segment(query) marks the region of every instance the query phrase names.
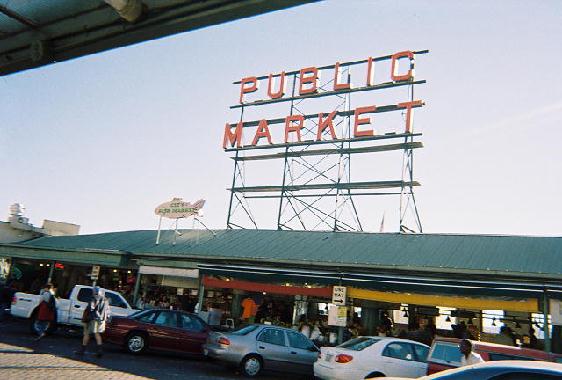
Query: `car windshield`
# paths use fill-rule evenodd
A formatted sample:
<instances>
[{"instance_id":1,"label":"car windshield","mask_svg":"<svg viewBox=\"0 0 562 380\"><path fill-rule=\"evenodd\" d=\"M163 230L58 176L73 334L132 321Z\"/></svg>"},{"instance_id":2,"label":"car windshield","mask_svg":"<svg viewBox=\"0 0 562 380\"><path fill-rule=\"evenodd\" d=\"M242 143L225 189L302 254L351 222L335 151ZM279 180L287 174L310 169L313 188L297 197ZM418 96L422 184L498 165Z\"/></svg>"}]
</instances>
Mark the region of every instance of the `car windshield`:
<instances>
[{"instance_id":1,"label":"car windshield","mask_svg":"<svg viewBox=\"0 0 562 380\"><path fill-rule=\"evenodd\" d=\"M246 335L251 332L255 331L258 327L258 325L248 325L232 332L231 333L231 334L236 335Z\"/></svg>"},{"instance_id":2,"label":"car windshield","mask_svg":"<svg viewBox=\"0 0 562 380\"><path fill-rule=\"evenodd\" d=\"M364 337L360 337L358 338L352 339L339 345L338 347L345 348L351 350L357 351L361 351L366 348L369 347L374 344L381 340L380 338Z\"/></svg>"},{"instance_id":3,"label":"car windshield","mask_svg":"<svg viewBox=\"0 0 562 380\"><path fill-rule=\"evenodd\" d=\"M140 310L136 311L130 315L129 316L130 318L137 319L150 312L152 310Z\"/></svg>"}]
</instances>

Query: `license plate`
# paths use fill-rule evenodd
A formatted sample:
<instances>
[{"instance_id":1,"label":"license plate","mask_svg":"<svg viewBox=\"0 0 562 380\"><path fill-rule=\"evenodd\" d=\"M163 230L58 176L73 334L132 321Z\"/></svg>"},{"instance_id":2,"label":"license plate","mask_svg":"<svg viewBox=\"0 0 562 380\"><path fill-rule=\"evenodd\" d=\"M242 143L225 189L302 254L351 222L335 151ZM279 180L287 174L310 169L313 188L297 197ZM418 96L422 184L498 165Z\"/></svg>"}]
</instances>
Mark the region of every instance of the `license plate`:
<instances>
[{"instance_id":1,"label":"license plate","mask_svg":"<svg viewBox=\"0 0 562 380\"><path fill-rule=\"evenodd\" d=\"M331 360L333 356L332 354L327 354L325 360L327 362L331 361Z\"/></svg>"}]
</instances>

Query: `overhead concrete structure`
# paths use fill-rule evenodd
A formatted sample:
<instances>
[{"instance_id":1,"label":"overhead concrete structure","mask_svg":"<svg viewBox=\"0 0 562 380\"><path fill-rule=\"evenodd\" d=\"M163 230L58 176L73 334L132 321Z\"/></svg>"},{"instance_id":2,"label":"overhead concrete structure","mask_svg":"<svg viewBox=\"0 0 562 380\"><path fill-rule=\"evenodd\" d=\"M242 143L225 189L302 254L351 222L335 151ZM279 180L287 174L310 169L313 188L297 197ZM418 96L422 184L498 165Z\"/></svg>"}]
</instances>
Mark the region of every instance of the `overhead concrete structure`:
<instances>
[{"instance_id":1,"label":"overhead concrete structure","mask_svg":"<svg viewBox=\"0 0 562 380\"><path fill-rule=\"evenodd\" d=\"M318 0L112 0L53 0L46 2L42 0L12 1L0 0L0 77L17 72L141 42L265 13Z\"/></svg>"}]
</instances>

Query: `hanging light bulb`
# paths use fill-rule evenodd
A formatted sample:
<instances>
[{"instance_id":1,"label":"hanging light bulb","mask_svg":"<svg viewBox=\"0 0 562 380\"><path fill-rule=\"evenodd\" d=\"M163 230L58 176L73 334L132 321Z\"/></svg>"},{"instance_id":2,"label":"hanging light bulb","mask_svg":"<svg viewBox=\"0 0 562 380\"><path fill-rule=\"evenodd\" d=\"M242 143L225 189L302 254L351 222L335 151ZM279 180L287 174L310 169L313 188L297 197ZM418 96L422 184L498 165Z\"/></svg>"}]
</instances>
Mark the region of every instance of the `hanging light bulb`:
<instances>
[{"instance_id":1,"label":"hanging light bulb","mask_svg":"<svg viewBox=\"0 0 562 380\"><path fill-rule=\"evenodd\" d=\"M451 322L450 314L449 316L448 314L445 321L447 322Z\"/></svg>"},{"instance_id":2,"label":"hanging light bulb","mask_svg":"<svg viewBox=\"0 0 562 380\"><path fill-rule=\"evenodd\" d=\"M493 317L492 322L491 326L492 324L492 326L496 326L496 319L497 318Z\"/></svg>"},{"instance_id":3,"label":"hanging light bulb","mask_svg":"<svg viewBox=\"0 0 562 380\"><path fill-rule=\"evenodd\" d=\"M471 317L468 321L468 325L473 325L473 321Z\"/></svg>"},{"instance_id":4,"label":"hanging light bulb","mask_svg":"<svg viewBox=\"0 0 562 380\"><path fill-rule=\"evenodd\" d=\"M406 309L403 316L404 317L409 317L408 311Z\"/></svg>"}]
</instances>

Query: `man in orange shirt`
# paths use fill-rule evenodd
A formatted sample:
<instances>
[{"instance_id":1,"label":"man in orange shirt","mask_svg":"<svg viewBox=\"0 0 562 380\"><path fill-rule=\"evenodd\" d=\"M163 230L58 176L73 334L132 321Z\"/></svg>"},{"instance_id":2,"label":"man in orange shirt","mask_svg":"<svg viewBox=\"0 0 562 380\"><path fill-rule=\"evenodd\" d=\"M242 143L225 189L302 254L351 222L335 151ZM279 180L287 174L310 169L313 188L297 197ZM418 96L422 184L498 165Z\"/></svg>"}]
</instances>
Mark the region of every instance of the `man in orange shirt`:
<instances>
[{"instance_id":1,"label":"man in orange shirt","mask_svg":"<svg viewBox=\"0 0 562 380\"><path fill-rule=\"evenodd\" d=\"M257 311L257 306L255 302L251 297L247 297L242 301L241 305L243 309L242 317L240 318L244 321L247 321L249 324L254 323L255 318Z\"/></svg>"}]
</instances>

